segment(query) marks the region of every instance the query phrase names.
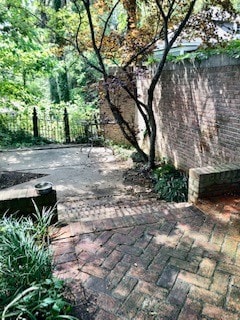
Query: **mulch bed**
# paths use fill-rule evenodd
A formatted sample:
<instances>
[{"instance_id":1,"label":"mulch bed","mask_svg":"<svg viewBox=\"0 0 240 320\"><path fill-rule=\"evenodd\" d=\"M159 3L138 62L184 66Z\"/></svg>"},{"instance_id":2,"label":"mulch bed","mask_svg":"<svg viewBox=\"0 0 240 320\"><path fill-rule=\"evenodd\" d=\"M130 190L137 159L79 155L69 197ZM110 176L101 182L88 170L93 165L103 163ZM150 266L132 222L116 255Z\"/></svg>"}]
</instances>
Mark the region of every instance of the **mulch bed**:
<instances>
[{"instance_id":1,"label":"mulch bed","mask_svg":"<svg viewBox=\"0 0 240 320\"><path fill-rule=\"evenodd\" d=\"M1 171L0 174L0 190L7 188L12 187L15 185L17 185L35 179L36 179L47 175L43 174L31 173L26 172L10 171Z\"/></svg>"}]
</instances>

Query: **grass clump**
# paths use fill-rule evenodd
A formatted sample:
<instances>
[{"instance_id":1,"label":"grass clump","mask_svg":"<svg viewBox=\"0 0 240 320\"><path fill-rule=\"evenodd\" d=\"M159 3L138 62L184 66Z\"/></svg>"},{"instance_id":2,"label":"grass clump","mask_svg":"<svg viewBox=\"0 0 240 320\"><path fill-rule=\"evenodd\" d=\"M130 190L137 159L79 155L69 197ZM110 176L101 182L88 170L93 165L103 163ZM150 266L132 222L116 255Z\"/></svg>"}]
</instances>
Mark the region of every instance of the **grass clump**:
<instances>
[{"instance_id":1,"label":"grass clump","mask_svg":"<svg viewBox=\"0 0 240 320\"><path fill-rule=\"evenodd\" d=\"M35 223L29 218L23 217L19 219L12 217L3 217L0 221L0 312L1 320L14 320L18 319L33 320L76 319L69 314L71 307L69 303L64 297L65 286L63 281L58 279L53 276L53 262L51 253L47 241L47 230L53 214L52 210L42 212L42 217L37 213L35 217L37 219Z\"/></svg>"},{"instance_id":2,"label":"grass clump","mask_svg":"<svg viewBox=\"0 0 240 320\"><path fill-rule=\"evenodd\" d=\"M183 202L187 201L188 187L188 178L185 173L176 169L171 163L163 162L160 167L154 170L153 179L155 184L154 188L158 195L159 195L160 199L164 200L168 202Z\"/></svg>"}]
</instances>

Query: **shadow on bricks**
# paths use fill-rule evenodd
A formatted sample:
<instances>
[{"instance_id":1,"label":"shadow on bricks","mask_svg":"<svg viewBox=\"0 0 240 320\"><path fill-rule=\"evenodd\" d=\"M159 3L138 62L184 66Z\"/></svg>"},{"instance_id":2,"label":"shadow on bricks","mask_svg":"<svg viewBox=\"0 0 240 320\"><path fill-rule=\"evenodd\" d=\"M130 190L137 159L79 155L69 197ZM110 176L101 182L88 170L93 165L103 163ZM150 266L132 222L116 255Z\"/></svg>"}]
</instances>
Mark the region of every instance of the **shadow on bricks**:
<instances>
[{"instance_id":1,"label":"shadow on bricks","mask_svg":"<svg viewBox=\"0 0 240 320\"><path fill-rule=\"evenodd\" d=\"M101 224L90 221L86 226L79 222L79 233L76 226L72 229L68 225L52 242L56 266L56 276L69 280L69 285L76 304L74 311L76 316L85 320L91 319L98 320L132 320L151 319L155 320L220 319L240 319L240 307L239 303L240 295L239 284L240 248L239 223L233 220L223 221L219 217L203 213L195 207L188 204L169 204L153 201L140 205L136 202L131 205L126 205L125 212L121 207L122 217L118 216L118 207L114 208L116 216L111 216L107 224ZM81 314L81 308L86 311L85 315Z\"/></svg>"}]
</instances>

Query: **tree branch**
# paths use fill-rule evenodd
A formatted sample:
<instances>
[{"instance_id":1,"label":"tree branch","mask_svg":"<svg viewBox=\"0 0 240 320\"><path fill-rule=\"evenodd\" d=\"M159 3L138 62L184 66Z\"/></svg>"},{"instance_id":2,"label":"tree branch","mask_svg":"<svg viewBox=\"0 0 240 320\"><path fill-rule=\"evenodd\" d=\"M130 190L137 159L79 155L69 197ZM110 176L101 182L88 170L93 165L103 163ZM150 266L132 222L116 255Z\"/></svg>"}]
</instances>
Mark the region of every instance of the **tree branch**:
<instances>
[{"instance_id":1,"label":"tree branch","mask_svg":"<svg viewBox=\"0 0 240 320\"><path fill-rule=\"evenodd\" d=\"M172 46L184 28L188 21L193 10L196 0L192 0L190 5L186 14L184 18L178 27L170 41L166 40L166 38L164 39L165 41L165 46L162 58L158 66L155 74L153 78L150 86L148 92L148 96L149 102L151 102L153 98L153 93L161 74L166 61L167 56ZM165 37L169 37L165 33ZM158 0L155 1L158 2Z\"/></svg>"},{"instance_id":2,"label":"tree branch","mask_svg":"<svg viewBox=\"0 0 240 320\"><path fill-rule=\"evenodd\" d=\"M99 48L98 48L100 52L102 47L102 46L106 30L111 17L112 17L112 15L114 11L120 2L120 0L118 0L113 7L110 12L108 16L106 21L105 22L104 27L101 38Z\"/></svg>"}]
</instances>

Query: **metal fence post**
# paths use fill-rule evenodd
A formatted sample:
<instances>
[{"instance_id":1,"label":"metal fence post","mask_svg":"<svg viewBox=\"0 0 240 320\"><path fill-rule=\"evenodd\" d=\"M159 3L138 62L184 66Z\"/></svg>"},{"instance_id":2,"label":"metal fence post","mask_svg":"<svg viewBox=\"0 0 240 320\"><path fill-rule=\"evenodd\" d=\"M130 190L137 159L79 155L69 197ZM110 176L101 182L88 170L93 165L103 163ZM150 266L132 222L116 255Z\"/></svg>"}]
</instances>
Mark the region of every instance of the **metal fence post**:
<instances>
[{"instance_id":1,"label":"metal fence post","mask_svg":"<svg viewBox=\"0 0 240 320\"><path fill-rule=\"evenodd\" d=\"M36 109L34 106L33 111L33 118L32 116L33 124L33 131L34 137L38 137L39 136L38 127L38 118Z\"/></svg>"},{"instance_id":2,"label":"metal fence post","mask_svg":"<svg viewBox=\"0 0 240 320\"><path fill-rule=\"evenodd\" d=\"M65 139L66 143L70 143L70 135L69 120L67 109L66 107L64 110L64 123Z\"/></svg>"}]
</instances>

